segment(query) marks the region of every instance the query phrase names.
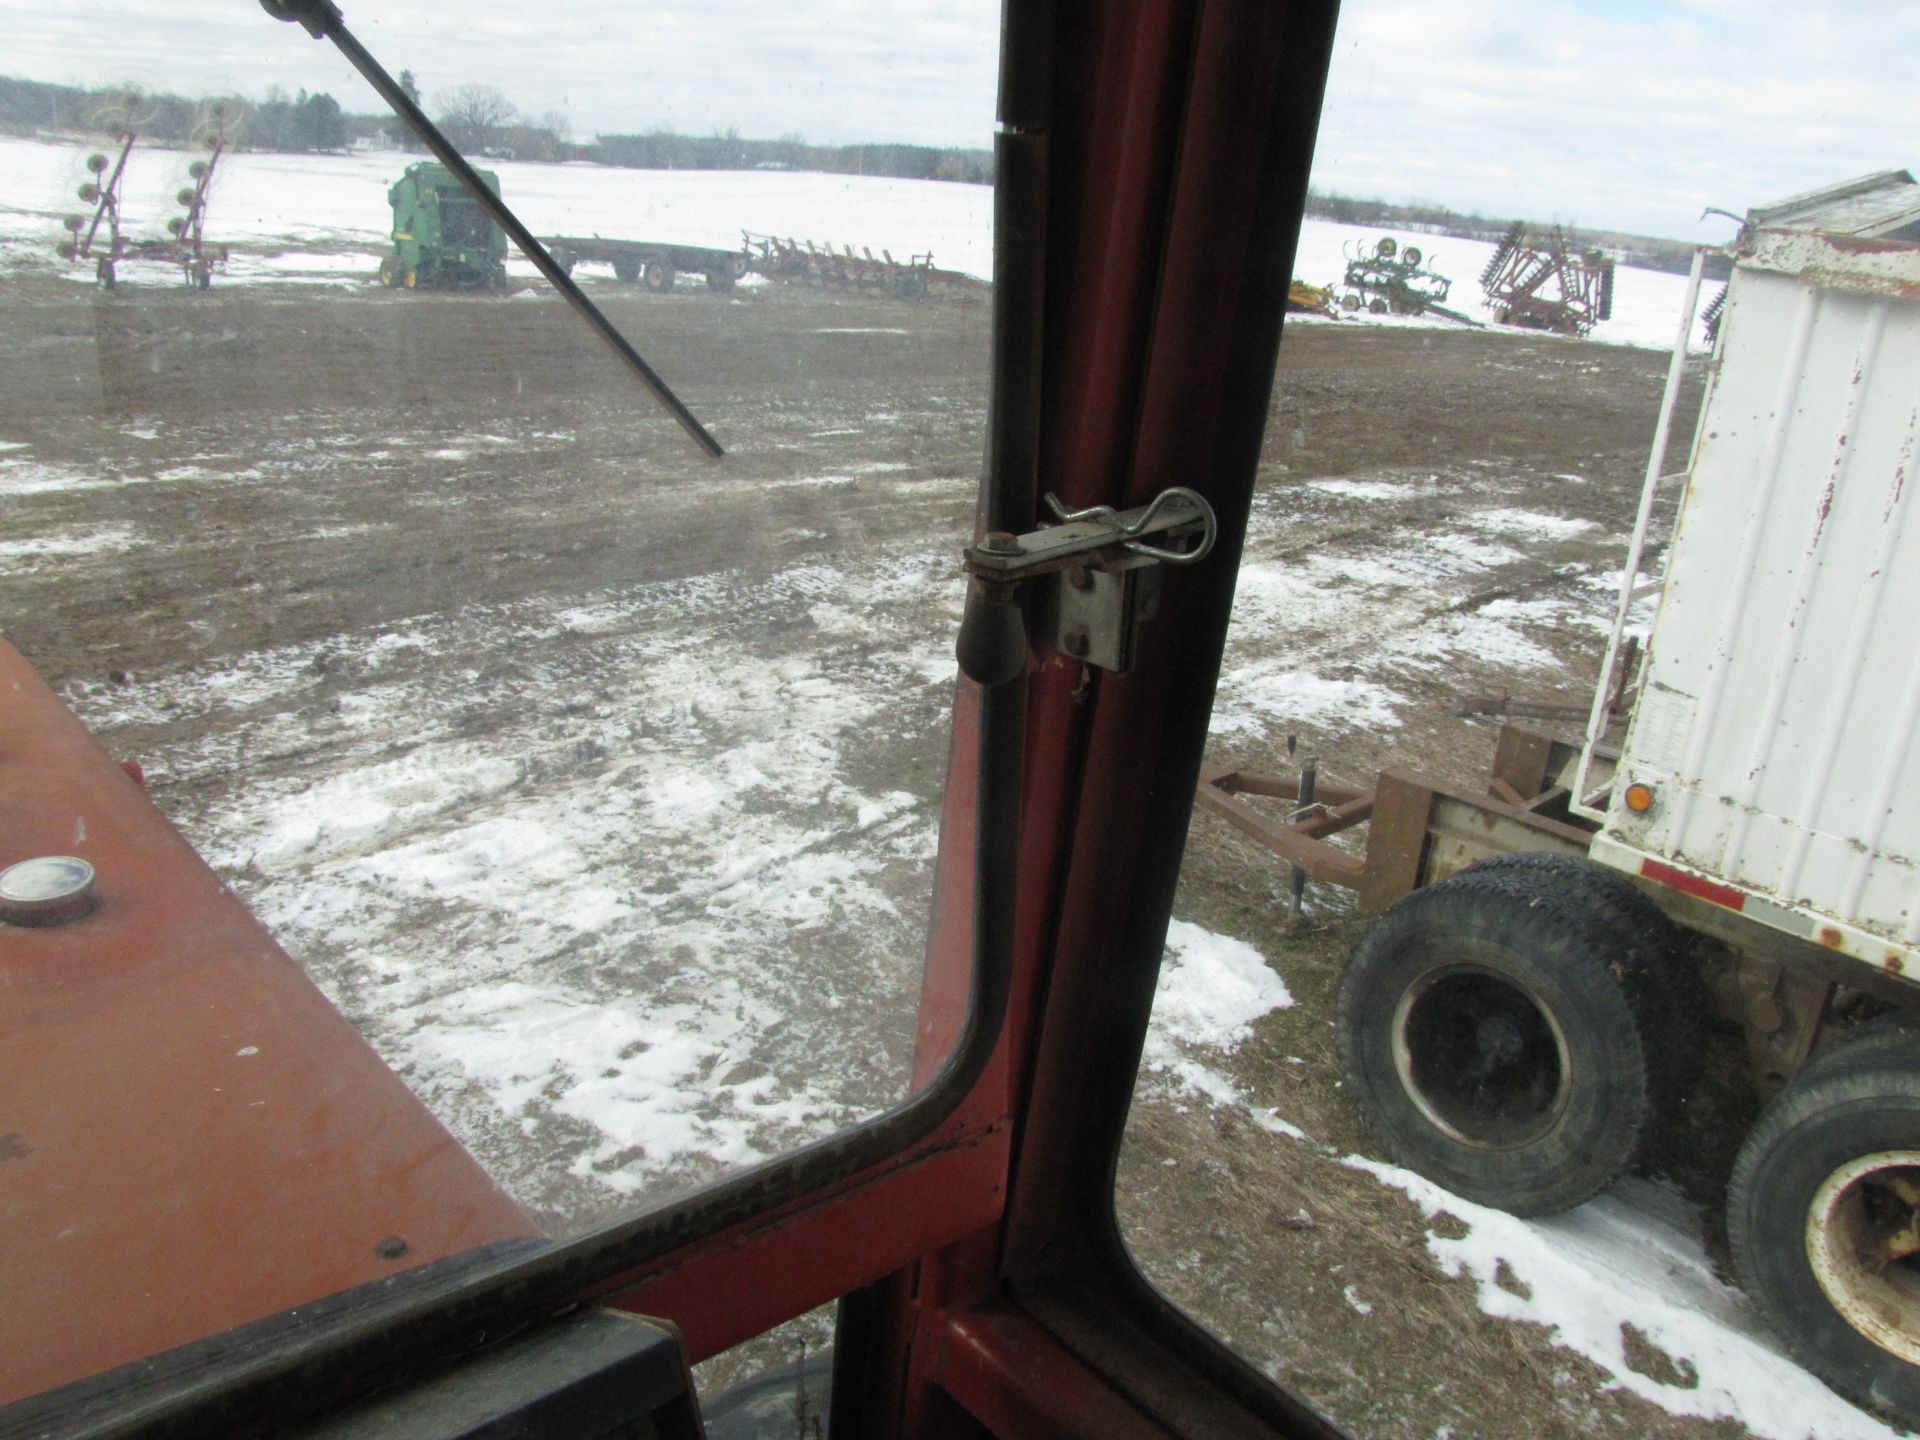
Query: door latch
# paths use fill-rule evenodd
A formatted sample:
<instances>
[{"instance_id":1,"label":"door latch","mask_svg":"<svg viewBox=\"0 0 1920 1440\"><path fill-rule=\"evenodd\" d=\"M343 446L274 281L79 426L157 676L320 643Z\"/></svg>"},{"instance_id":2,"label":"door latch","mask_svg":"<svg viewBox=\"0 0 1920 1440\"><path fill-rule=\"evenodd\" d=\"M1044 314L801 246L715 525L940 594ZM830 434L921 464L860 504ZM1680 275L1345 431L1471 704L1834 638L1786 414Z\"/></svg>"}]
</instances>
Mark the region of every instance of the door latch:
<instances>
[{"instance_id":1,"label":"door latch","mask_svg":"<svg viewBox=\"0 0 1920 1440\"><path fill-rule=\"evenodd\" d=\"M1013 596L1017 587L1044 579L1047 583L1036 623L1060 652L1117 674L1130 668L1137 627L1156 612L1164 565L1191 565L1207 557L1217 537L1217 520L1208 501L1188 487L1169 487L1147 505L1121 512L1105 505L1069 511L1051 493L1044 498L1059 523L1022 535L992 531L964 550L966 571L978 581L963 620L958 648L962 671L985 685L1013 678L1024 670L1028 638Z\"/></svg>"}]
</instances>

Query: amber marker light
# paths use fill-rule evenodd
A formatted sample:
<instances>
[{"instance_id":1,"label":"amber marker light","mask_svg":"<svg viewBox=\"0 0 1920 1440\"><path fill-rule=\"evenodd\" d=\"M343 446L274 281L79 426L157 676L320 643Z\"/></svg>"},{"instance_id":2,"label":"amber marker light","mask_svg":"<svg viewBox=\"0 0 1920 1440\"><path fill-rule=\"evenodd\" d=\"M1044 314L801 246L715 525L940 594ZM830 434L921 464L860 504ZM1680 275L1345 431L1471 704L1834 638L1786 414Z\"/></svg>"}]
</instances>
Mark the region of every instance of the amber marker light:
<instances>
[{"instance_id":1,"label":"amber marker light","mask_svg":"<svg viewBox=\"0 0 1920 1440\"><path fill-rule=\"evenodd\" d=\"M1627 809L1637 814L1644 814L1652 808L1655 798L1653 788L1644 783L1636 782L1626 788L1624 798Z\"/></svg>"}]
</instances>

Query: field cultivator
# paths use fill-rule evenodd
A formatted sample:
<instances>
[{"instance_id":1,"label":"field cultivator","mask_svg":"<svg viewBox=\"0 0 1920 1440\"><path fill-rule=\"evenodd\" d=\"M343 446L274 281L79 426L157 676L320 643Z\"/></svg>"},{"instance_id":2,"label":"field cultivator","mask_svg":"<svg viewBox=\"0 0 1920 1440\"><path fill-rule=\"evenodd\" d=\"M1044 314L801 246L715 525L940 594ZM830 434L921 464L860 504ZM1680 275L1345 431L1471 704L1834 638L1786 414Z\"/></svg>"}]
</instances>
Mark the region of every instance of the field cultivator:
<instances>
[{"instance_id":1,"label":"field cultivator","mask_svg":"<svg viewBox=\"0 0 1920 1440\"><path fill-rule=\"evenodd\" d=\"M1611 317L1615 262L1597 250L1574 254L1559 226L1538 233L1524 222L1514 222L1481 275L1481 285L1499 323L1583 337L1597 324Z\"/></svg>"},{"instance_id":2,"label":"field cultivator","mask_svg":"<svg viewBox=\"0 0 1920 1440\"><path fill-rule=\"evenodd\" d=\"M841 247L742 231L749 269L773 280L855 290L873 290L912 302L927 300L938 288L968 293L986 290L986 282L961 272L933 267L931 253L909 255L908 261L898 261L884 248L877 257L869 248Z\"/></svg>"},{"instance_id":3,"label":"field cultivator","mask_svg":"<svg viewBox=\"0 0 1920 1440\"><path fill-rule=\"evenodd\" d=\"M1350 314L1363 310L1375 314L1419 315L1430 311L1470 325L1478 323L1443 307L1450 293L1451 280L1422 265L1426 257L1418 246L1404 246L1391 237L1382 237L1369 249L1354 241L1345 246L1347 265L1337 304Z\"/></svg>"},{"instance_id":4,"label":"field cultivator","mask_svg":"<svg viewBox=\"0 0 1920 1440\"><path fill-rule=\"evenodd\" d=\"M226 144L222 112L216 106L210 124L203 128L207 153L188 164L189 183L176 192L183 213L168 219L166 239L130 240L122 231L121 187L138 137L133 103L130 99L126 119L109 132L118 155L96 152L88 156L87 169L93 177L79 186L78 198L94 207L92 215L68 215L63 223L68 233L55 247L62 259L75 262L94 261L96 282L106 289L115 288L118 262L133 259L178 265L189 288L209 289L214 268L226 264L228 247L208 244L204 231L210 186Z\"/></svg>"}]
</instances>

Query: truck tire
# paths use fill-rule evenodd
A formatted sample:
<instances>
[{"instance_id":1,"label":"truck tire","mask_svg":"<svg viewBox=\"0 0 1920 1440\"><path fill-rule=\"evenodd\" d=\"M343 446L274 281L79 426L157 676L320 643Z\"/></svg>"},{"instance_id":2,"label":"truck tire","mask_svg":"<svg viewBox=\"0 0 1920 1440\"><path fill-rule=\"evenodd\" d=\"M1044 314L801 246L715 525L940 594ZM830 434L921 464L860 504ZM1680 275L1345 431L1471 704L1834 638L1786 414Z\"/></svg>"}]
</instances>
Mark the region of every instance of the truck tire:
<instances>
[{"instance_id":1,"label":"truck tire","mask_svg":"<svg viewBox=\"0 0 1920 1440\"><path fill-rule=\"evenodd\" d=\"M727 293L735 289L736 279L730 267L724 266L717 266L708 270L705 275L705 280L708 290L720 293Z\"/></svg>"},{"instance_id":2,"label":"truck tire","mask_svg":"<svg viewBox=\"0 0 1920 1440\"><path fill-rule=\"evenodd\" d=\"M640 278L641 268L637 260L630 258L618 258L613 261L613 269L617 280L626 283L634 283Z\"/></svg>"},{"instance_id":3,"label":"truck tire","mask_svg":"<svg viewBox=\"0 0 1920 1440\"><path fill-rule=\"evenodd\" d=\"M1845 1042L1792 1080L1749 1133L1737 1158L1729 1186L1727 1224L1737 1273L1795 1356L1837 1392L1908 1427L1920 1425L1920 1259L1900 1237L1920 1223L1920 1053L1882 1032L1882 1043L1850 1056Z\"/></svg>"},{"instance_id":4,"label":"truck tire","mask_svg":"<svg viewBox=\"0 0 1920 1440\"><path fill-rule=\"evenodd\" d=\"M648 290L655 293L666 293L673 289L676 277L675 269L665 261L649 261L644 268L642 276L643 283Z\"/></svg>"},{"instance_id":5,"label":"truck tire","mask_svg":"<svg viewBox=\"0 0 1920 1440\"><path fill-rule=\"evenodd\" d=\"M1343 1082L1368 1125L1396 1160L1464 1198L1522 1215L1543 1215L1573 1207L1597 1193L1633 1163L1653 1115L1653 1088L1649 1074L1654 996L1641 971L1621 961L1625 941L1603 911L1566 894L1544 893L1525 877L1466 874L1406 896L1378 920L1352 951L1341 978L1334 1021Z\"/></svg>"},{"instance_id":6,"label":"truck tire","mask_svg":"<svg viewBox=\"0 0 1920 1440\"><path fill-rule=\"evenodd\" d=\"M1648 1057L1654 1104L1661 1119L1672 1116L1700 1079L1705 1050L1708 998L1701 972L1688 953L1686 935L1653 900L1622 873L1581 856L1559 852L1536 851L1506 854L1483 861L1460 873L1461 877L1501 875L1525 877L1545 891L1559 892L1594 910L1611 928L1623 959L1644 975L1642 984L1654 993L1648 1017L1653 1033L1653 1045Z\"/></svg>"}]
</instances>

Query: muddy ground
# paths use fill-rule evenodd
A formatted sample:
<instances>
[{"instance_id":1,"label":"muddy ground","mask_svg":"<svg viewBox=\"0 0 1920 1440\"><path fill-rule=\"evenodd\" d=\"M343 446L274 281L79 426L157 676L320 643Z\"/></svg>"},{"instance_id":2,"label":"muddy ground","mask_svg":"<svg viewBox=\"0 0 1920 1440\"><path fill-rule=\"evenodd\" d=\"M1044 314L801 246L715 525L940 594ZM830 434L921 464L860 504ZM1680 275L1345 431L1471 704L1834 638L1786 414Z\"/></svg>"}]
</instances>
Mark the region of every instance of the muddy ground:
<instances>
[{"instance_id":1,"label":"muddy ground","mask_svg":"<svg viewBox=\"0 0 1920 1440\"><path fill-rule=\"evenodd\" d=\"M987 311L774 289L653 296L602 283L609 312L731 451L707 463L555 301L266 288L97 292L62 281L17 280L0 310L0 614L9 637L118 751L147 761L156 799L270 919L316 976L547 1225L573 1230L782 1141L889 1103L909 1057L916 948L942 763L943 668L961 592L950 560L968 531L986 399ZM696 763L723 724L696 677L710 656L729 657L721 677L787 675L790 682L747 698L799 717L754 742L804 761L810 725L858 728L827 784L781 797L776 772L730 815L737 829L774 811L815 857L859 843L870 897L766 929L790 978L755 1001L775 1017L711 1075L751 1123L730 1155L691 1148L668 1164L610 1149L553 1085L516 1116L473 1070L437 1078L415 1039L474 977L428 981L367 968L353 953L388 910L329 911L300 888L359 855L351 835L291 849L247 816L366 766L442 747L443 762L501 747L517 756L506 799L609 785L621 753L678 734ZM1391 326L1297 325L1286 339L1212 758L1282 770L1289 733L1336 779L1364 782L1385 762L1470 785L1491 757L1493 724L1456 715L1458 696L1493 691L1577 702L1589 685L1664 375L1664 355L1525 336ZM1536 1328L1492 1320L1427 1257L1420 1213L1336 1157L1374 1149L1336 1090L1329 1019L1336 969L1359 924L1335 894L1316 894L1298 934L1285 925L1283 876L1268 856L1215 820L1196 820L1177 913L1263 951L1297 998L1222 1063L1249 1098L1314 1137L1287 1140L1153 1076L1143 1086L1119 1182L1120 1213L1147 1273L1248 1355L1363 1435L1736 1435L1620 1396ZM1736 1114L1669 1148L1698 1157L1680 1178L1710 1206ZM665 837L600 862L707 867L717 854ZM408 918L427 946L500 944L469 917ZM581 942L540 920L504 945L506 974L549 939L564 963ZM805 710L830 684L867 696L867 711ZM830 942L835 921L873 931L852 960ZM484 786L447 803L469 808L501 800Z\"/></svg>"}]
</instances>

